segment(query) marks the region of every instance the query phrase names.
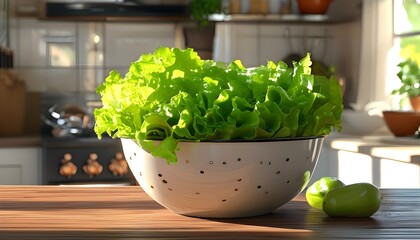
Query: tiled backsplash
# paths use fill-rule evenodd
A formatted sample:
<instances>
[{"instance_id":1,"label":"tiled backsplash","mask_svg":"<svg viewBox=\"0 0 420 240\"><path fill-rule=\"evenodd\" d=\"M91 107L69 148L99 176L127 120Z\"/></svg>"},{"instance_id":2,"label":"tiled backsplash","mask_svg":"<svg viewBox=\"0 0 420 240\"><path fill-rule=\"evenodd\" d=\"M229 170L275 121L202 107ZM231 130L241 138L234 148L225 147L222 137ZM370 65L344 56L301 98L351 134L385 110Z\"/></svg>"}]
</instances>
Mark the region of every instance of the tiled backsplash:
<instances>
[{"instance_id":1,"label":"tiled backsplash","mask_svg":"<svg viewBox=\"0 0 420 240\"><path fill-rule=\"evenodd\" d=\"M146 24L126 23L80 22L72 22L42 21L35 19L12 19L11 24L11 44L16 56L15 63L18 74L26 81L28 90L45 93L69 93L94 92L96 87L106 76L111 69L119 70L124 75L131 61L136 61L141 54L152 51L158 46L175 46L175 24L167 23L150 23Z\"/></svg>"},{"instance_id":2,"label":"tiled backsplash","mask_svg":"<svg viewBox=\"0 0 420 240\"><path fill-rule=\"evenodd\" d=\"M25 81L27 91L41 94L41 114L46 113L47 109L56 103L61 104L75 104L89 111L93 111L88 105L88 101L96 101L100 98L95 92L96 88L106 77L110 71L115 69L123 75L127 72L130 63L138 59L141 54L153 51L160 46L175 46L176 27L175 23L146 23L96 22L44 21L33 18L13 18L10 22L10 47L14 50L15 56L14 64L18 75Z\"/></svg>"}]
</instances>

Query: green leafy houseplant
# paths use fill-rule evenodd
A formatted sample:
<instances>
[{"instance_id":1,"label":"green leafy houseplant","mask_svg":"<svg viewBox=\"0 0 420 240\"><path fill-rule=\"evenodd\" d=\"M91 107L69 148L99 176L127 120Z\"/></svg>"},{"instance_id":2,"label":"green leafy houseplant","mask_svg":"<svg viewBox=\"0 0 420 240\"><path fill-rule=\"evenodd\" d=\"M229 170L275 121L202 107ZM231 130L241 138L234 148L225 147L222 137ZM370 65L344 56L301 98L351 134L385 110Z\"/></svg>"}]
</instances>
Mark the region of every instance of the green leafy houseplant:
<instances>
[{"instance_id":1,"label":"green leafy houseplant","mask_svg":"<svg viewBox=\"0 0 420 240\"><path fill-rule=\"evenodd\" d=\"M311 75L311 61L309 53L298 62L294 62L292 67L281 61L277 63L269 61L267 65L254 68L245 68L239 60L227 64L210 60L202 60L193 49L184 49L162 47L150 54L144 54L137 61L132 63L127 74L123 77L117 71L111 71L109 75L97 89L104 107L95 110L95 131L100 139L104 132L113 137L134 139L145 150L172 163L177 161L176 151L178 143L182 141L220 141L289 138L307 136L326 136L334 127L341 131L341 115L343 108L341 90L337 80L332 77L328 79L324 76Z\"/></svg>"},{"instance_id":2,"label":"green leafy houseplant","mask_svg":"<svg viewBox=\"0 0 420 240\"><path fill-rule=\"evenodd\" d=\"M209 18L211 14L220 13L221 11L221 0L191 0L190 5L190 14L192 18L196 21L199 27L203 27L207 26L209 22Z\"/></svg>"},{"instance_id":3,"label":"green leafy houseplant","mask_svg":"<svg viewBox=\"0 0 420 240\"><path fill-rule=\"evenodd\" d=\"M398 74L397 74L402 84L399 88L392 91L392 94L397 94L402 95L407 94L409 98L410 97L415 97L420 96L420 67L418 63L411 59L406 59L398 64L399 70Z\"/></svg>"}]
</instances>

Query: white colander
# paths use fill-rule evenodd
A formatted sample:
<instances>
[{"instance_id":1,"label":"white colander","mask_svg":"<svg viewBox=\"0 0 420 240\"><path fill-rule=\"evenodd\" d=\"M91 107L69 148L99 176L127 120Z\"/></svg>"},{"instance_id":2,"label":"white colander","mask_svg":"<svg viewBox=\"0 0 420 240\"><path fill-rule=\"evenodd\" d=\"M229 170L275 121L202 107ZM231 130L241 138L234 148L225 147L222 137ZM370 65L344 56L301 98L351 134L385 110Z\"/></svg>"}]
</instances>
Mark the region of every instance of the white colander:
<instances>
[{"instance_id":1,"label":"white colander","mask_svg":"<svg viewBox=\"0 0 420 240\"><path fill-rule=\"evenodd\" d=\"M174 164L169 164L163 159L157 158L146 152L133 141L128 139L122 139L122 144L127 161L134 176L145 192L154 200L163 206L179 214L197 217L212 218L227 218L255 216L270 213L289 201L302 191L308 182L314 170L322 147L323 137L316 137L312 138L303 138L281 139L267 141L209 142L182 142L178 144L179 150L177 154L178 162Z\"/></svg>"}]
</instances>

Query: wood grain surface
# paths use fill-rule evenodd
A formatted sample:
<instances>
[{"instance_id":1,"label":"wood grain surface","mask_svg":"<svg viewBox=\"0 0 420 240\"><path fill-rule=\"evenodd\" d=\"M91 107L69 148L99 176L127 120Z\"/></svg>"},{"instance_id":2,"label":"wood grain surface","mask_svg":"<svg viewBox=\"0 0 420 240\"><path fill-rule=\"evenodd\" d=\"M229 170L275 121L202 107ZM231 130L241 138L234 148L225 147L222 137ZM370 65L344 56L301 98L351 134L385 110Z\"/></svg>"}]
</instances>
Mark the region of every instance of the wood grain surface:
<instances>
[{"instance_id":1,"label":"wood grain surface","mask_svg":"<svg viewBox=\"0 0 420 240\"><path fill-rule=\"evenodd\" d=\"M0 186L0 239L420 239L420 189L382 189L383 200L380 210L370 218L333 218L329 217L321 211L309 207L303 193L271 214L258 217L231 219L202 219L178 215L162 207L149 198L138 186L112 187L87 187L47 186Z\"/></svg>"}]
</instances>

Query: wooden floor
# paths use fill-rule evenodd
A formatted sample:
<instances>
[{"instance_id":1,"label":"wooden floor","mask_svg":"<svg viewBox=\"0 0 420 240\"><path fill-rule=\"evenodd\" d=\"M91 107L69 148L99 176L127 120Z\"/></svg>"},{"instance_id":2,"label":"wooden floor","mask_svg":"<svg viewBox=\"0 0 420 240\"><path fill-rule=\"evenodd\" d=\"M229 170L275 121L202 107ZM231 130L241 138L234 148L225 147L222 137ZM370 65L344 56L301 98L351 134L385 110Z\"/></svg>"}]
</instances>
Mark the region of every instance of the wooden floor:
<instances>
[{"instance_id":1,"label":"wooden floor","mask_svg":"<svg viewBox=\"0 0 420 240\"><path fill-rule=\"evenodd\" d=\"M370 218L330 218L321 211L309 207L303 195L299 196L292 201L280 208L275 213L258 217L235 219L204 219L188 217L175 214L163 208L148 197L138 186L122 187L90 187L26 186L0 186L0 239L420 239L420 189L398 189L382 190L383 202L379 211Z\"/></svg>"}]
</instances>

